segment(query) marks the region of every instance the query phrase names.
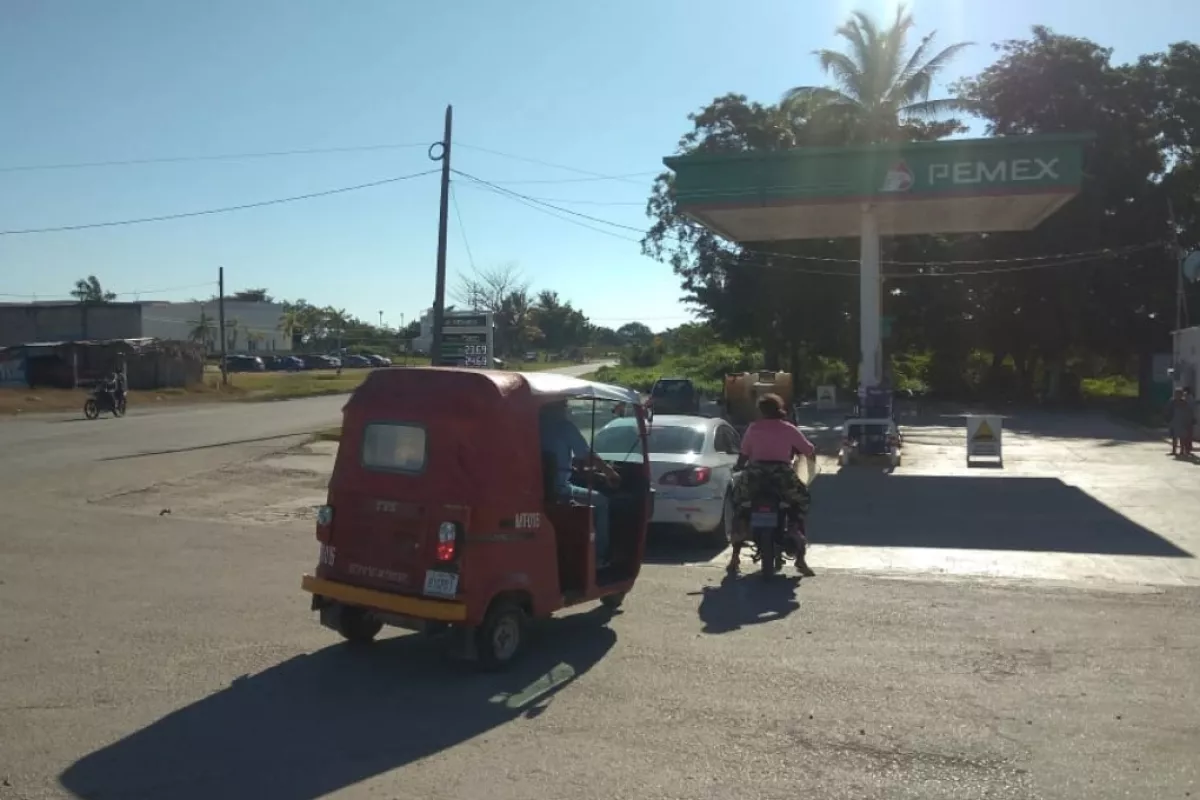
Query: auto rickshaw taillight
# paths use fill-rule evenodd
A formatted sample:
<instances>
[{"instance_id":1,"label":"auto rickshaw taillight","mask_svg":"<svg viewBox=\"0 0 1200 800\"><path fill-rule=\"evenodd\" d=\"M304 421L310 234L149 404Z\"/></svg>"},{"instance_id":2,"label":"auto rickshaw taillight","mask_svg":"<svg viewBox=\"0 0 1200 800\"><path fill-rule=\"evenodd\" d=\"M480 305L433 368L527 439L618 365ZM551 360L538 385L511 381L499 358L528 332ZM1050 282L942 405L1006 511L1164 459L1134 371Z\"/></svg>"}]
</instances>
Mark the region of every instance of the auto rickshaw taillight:
<instances>
[{"instance_id":1,"label":"auto rickshaw taillight","mask_svg":"<svg viewBox=\"0 0 1200 800\"><path fill-rule=\"evenodd\" d=\"M712 468L702 466L665 473L659 480L660 484L678 486L693 487L705 484L711 479Z\"/></svg>"},{"instance_id":2,"label":"auto rickshaw taillight","mask_svg":"<svg viewBox=\"0 0 1200 800\"><path fill-rule=\"evenodd\" d=\"M442 522L438 529L438 540L435 553L436 560L440 562L449 562L455 558L457 550L458 526L451 522Z\"/></svg>"},{"instance_id":3,"label":"auto rickshaw taillight","mask_svg":"<svg viewBox=\"0 0 1200 800\"><path fill-rule=\"evenodd\" d=\"M323 543L327 543L331 537L332 525L334 516L332 507L328 505L323 505L318 508L316 518L316 536L317 540Z\"/></svg>"}]
</instances>

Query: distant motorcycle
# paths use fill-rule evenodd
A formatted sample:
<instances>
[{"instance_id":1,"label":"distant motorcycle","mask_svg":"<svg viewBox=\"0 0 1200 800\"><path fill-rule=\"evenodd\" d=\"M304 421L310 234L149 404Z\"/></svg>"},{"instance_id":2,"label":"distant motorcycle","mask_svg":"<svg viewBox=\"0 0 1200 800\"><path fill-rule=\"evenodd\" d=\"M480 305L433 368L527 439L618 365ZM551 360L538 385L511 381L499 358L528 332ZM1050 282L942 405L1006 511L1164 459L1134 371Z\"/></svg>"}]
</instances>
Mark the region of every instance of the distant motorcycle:
<instances>
[{"instance_id":1,"label":"distant motorcycle","mask_svg":"<svg viewBox=\"0 0 1200 800\"><path fill-rule=\"evenodd\" d=\"M124 397L118 398L114 389L98 385L93 391L91 396L85 402L83 411L86 418L90 420L97 419L103 411L112 413L114 417L121 417L125 415L127 403Z\"/></svg>"}]
</instances>

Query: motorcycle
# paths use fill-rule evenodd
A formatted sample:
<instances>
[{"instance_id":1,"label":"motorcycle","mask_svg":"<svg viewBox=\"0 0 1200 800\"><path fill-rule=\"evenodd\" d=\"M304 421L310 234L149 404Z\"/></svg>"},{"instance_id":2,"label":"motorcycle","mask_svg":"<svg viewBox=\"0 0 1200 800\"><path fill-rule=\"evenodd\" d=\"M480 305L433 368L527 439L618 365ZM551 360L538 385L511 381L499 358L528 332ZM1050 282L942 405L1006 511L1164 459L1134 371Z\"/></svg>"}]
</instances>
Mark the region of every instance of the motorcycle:
<instances>
[{"instance_id":1,"label":"motorcycle","mask_svg":"<svg viewBox=\"0 0 1200 800\"><path fill-rule=\"evenodd\" d=\"M751 547L751 557L753 562L760 563L762 577L767 580L782 570L787 560L795 560L797 553L794 539L790 534L788 528L791 507L789 503L770 498L756 498L750 505L750 535L747 542Z\"/></svg>"},{"instance_id":2,"label":"motorcycle","mask_svg":"<svg viewBox=\"0 0 1200 800\"><path fill-rule=\"evenodd\" d=\"M97 419L102 412L110 412L115 417L121 417L125 415L127 403L124 397L118 398L114 390L98 385L93 391L91 396L86 400L83 409L85 417L90 420Z\"/></svg>"}]
</instances>

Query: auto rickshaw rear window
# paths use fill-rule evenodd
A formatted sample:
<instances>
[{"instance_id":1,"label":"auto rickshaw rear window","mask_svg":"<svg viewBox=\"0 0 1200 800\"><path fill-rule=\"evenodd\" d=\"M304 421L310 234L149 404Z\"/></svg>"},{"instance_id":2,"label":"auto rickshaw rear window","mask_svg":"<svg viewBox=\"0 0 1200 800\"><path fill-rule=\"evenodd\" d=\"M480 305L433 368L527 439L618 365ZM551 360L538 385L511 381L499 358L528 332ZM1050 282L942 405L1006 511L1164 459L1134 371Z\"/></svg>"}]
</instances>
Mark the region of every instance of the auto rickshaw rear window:
<instances>
[{"instance_id":1,"label":"auto rickshaw rear window","mask_svg":"<svg viewBox=\"0 0 1200 800\"><path fill-rule=\"evenodd\" d=\"M374 422L367 425L364 434L362 453L362 466L373 470L419 474L424 470L427 456L427 432L423 426L409 423L387 422Z\"/></svg>"}]
</instances>

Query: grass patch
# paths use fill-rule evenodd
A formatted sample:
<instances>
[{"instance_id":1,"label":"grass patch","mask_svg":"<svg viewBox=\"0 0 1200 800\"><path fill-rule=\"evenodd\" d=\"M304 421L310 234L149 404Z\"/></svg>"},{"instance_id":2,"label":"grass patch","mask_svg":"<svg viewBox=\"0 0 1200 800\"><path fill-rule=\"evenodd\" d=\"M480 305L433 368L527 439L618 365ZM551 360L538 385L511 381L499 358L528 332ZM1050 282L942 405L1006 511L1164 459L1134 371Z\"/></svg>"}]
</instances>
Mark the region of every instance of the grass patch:
<instances>
[{"instance_id":1,"label":"grass patch","mask_svg":"<svg viewBox=\"0 0 1200 800\"><path fill-rule=\"evenodd\" d=\"M614 366L603 366L582 378L625 387L644 393L648 392L655 381L661 377L689 377L700 391L713 395L718 395L722 392L724 372L721 372L721 377L714 377L711 366L698 359L686 357L665 357L658 365L643 367L622 365Z\"/></svg>"},{"instance_id":2,"label":"grass patch","mask_svg":"<svg viewBox=\"0 0 1200 800\"><path fill-rule=\"evenodd\" d=\"M166 404L186 404L235 401L266 402L345 394L354 391L372 370L366 369L346 369L339 376L335 370L321 370L294 372L229 373L229 385L221 386L219 369L210 366L206 369L203 382L189 387L174 387L155 390L130 390L128 400L130 408L151 407ZM0 415L52 412L81 412L90 393L87 389L19 388L0 388ZM549 362L525 363L513 362L513 368L523 371L539 371L573 366L572 362ZM428 359L409 358L408 366L428 366Z\"/></svg>"},{"instance_id":3,"label":"grass patch","mask_svg":"<svg viewBox=\"0 0 1200 800\"><path fill-rule=\"evenodd\" d=\"M1098 378L1084 378L1081 382L1081 391L1085 398L1092 399L1130 399L1137 398L1139 393L1137 381L1118 375Z\"/></svg>"},{"instance_id":4,"label":"grass patch","mask_svg":"<svg viewBox=\"0 0 1200 800\"><path fill-rule=\"evenodd\" d=\"M329 441L340 442L342 431L341 426L339 426L317 431L314 435L315 441Z\"/></svg>"}]
</instances>

